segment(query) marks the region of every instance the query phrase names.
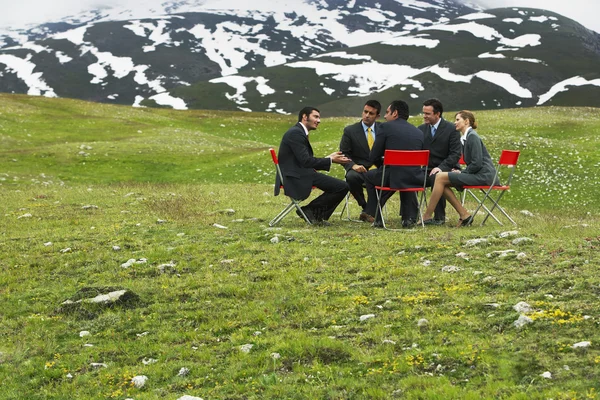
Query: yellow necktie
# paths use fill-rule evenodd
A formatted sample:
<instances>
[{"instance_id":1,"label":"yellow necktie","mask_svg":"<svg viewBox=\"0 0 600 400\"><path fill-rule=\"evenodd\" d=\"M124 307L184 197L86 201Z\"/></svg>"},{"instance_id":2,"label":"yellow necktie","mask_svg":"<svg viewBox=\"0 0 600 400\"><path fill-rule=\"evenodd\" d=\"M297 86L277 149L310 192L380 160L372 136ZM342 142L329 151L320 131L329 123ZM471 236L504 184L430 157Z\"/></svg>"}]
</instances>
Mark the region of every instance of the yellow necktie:
<instances>
[{"instance_id":1,"label":"yellow necktie","mask_svg":"<svg viewBox=\"0 0 600 400\"><path fill-rule=\"evenodd\" d=\"M368 127L367 132L367 134L368 146L371 151L372 148L374 143L374 139L371 127Z\"/></svg>"}]
</instances>

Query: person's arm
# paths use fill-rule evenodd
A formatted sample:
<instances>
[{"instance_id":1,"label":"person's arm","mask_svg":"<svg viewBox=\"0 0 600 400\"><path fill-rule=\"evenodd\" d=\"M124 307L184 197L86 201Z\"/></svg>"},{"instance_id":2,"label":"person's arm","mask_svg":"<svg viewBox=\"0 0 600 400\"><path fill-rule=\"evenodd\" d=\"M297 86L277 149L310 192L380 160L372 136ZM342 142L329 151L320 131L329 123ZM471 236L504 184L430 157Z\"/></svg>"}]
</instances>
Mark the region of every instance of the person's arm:
<instances>
[{"instance_id":1,"label":"person's arm","mask_svg":"<svg viewBox=\"0 0 600 400\"><path fill-rule=\"evenodd\" d=\"M353 168L355 164L352 160L353 153L352 150L352 140L348 131L348 127L344 128L342 137L340 143L340 151L348 157L350 161L344 165L345 170L348 171Z\"/></svg>"},{"instance_id":2,"label":"person's arm","mask_svg":"<svg viewBox=\"0 0 600 400\"><path fill-rule=\"evenodd\" d=\"M470 134L467 140L465 148L468 150L468 158L465 154L465 161L467 162L467 166L463 173L474 174L478 173L481 169L483 165L483 145L481 140L479 136L475 134Z\"/></svg>"},{"instance_id":3,"label":"person's arm","mask_svg":"<svg viewBox=\"0 0 600 400\"><path fill-rule=\"evenodd\" d=\"M309 150L309 144L308 139L303 131L300 129L299 131L289 134L287 139L290 148L296 159L303 168L312 168L318 170L324 170L329 171L332 163L332 158L317 158L310 155Z\"/></svg>"},{"instance_id":4,"label":"person's arm","mask_svg":"<svg viewBox=\"0 0 600 400\"><path fill-rule=\"evenodd\" d=\"M443 171L449 171L456 167L461 156L462 148L460 141L460 133L454 129L449 135L448 144L448 155L442 162L438 167Z\"/></svg>"}]
</instances>

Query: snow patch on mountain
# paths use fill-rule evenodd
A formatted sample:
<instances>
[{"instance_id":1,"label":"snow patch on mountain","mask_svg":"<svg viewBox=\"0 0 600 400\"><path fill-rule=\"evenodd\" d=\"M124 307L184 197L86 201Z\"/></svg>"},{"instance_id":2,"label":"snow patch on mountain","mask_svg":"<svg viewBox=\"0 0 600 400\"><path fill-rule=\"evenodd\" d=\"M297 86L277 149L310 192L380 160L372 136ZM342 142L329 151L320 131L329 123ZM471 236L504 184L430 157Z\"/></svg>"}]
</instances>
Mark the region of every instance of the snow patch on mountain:
<instances>
[{"instance_id":1,"label":"snow patch on mountain","mask_svg":"<svg viewBox=\"0 0 600 400\"><path fill-rule=\"evenodd\" d=\"M30 55L25 59L20 58L13 55L5 54L0 54L0 63L5 64L7 71L15 73L28 87L27 95L33 95L38 96L42 95L46 97L57 97L53 89L47 85L47 83L42 78L42 72L33 72L36 67L36 65L28 60L32 57Z\"/></svg>"},{"instance_id":2,"label":"snow patch on mountain","mask_svg":"<svg viewBox=\"0 0 600 400\"><path fill-rule=\"evenodd\" d=\"M247 90L246 85L251 82L256 82L257 86L256 87L257 91L263 96L270 94L274 94L275 90L268 85L268 80L262 76L256 77L228 76L217 78L208 81L212 83L224 83L237 90L235 94L225 93L225 95L228 99L233 101L237 104L248 104L243 95Z\"/></svg>"},{"instance_id":3,"label":"snow patch on mountain","mask_svg":"<svg viewBox=\"0 0 600 400\"><path fill-rule=\"evenodd\" d=\"M582 86L589 85L600 86L600 79L596 79L588 81L584 78L579 76L575 76L559 82L552 86L550 90L544 94L539 97L537 105L542 105L548 101L558 93L561 92L567 91L569 86Z\"/></svg>"}]
</instances>

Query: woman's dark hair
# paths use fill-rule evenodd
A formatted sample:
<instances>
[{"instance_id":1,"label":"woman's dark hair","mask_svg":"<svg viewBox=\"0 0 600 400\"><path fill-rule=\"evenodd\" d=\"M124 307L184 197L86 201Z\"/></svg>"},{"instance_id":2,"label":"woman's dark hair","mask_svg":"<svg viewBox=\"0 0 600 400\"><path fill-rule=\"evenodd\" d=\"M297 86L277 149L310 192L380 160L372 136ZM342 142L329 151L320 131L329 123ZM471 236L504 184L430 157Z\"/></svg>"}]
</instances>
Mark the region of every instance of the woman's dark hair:
<instances>
[{"instance_id":1,"label":"woman's dark hair","mask_svg":"<svg viewBox=\"0 0 600 400\"><path fill-rule=\"evenodd\" d=\"M470 124L470 125L473 129L477 129L477 125L474 114L471 111L467 110L462 110L457 113L456 112L455 118L457 114L458 115L459 115L465 120L469 120Z\"/></svg>"}]
</instances>

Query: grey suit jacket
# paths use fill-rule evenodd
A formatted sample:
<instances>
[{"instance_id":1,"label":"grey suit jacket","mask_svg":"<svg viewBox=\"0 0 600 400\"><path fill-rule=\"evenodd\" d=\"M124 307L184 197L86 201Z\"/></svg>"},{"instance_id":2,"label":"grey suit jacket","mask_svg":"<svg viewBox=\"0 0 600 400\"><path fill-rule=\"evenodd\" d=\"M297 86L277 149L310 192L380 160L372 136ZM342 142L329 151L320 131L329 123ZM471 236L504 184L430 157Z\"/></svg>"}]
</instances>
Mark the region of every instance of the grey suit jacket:
<instances>
[{"instance_id":1,"label":"grey suit jacket","mask_svg":"<svg viewBox=\"0 0 600 400\"><path fill-rule=\"evenodd\" d=\"M360 122L345 127L343 133L340 143L340 151L353 161L344 165L345 170L347 171L351 170L353 165L358 164L364 166L367 170L373 165L369 159L370 151L361 120ZM375 135L379 132L380 122L375 122L374 127Z\"/></svg>"},{"instance_id":2,"label":"grey suit jacket","mask_svg":"<svg viewBox=\"0 0 600 400\"><path fill-rule=\"evenodd\" d=\"M287 131L282 138L278 153L279 165L283 175L285 195L295 199L302 200L309 197L312 189L313 177L317 174L316 170L324 170L329 171L331 166L331 160L328 158L315 158L308 137L299 122ZM275 195L279 195L281 181L277 175L275 186Z\"/></svg>"},{"instance_id":3,"label":"grey suit jacket","mask_svg":"<svg viewBox=\"0 0 600 400\"><path fill-rule=\"evenodd\" d=\"M431 138L431 128L429 124L423 124L418 127L424 133L424 149L430 150L429 165L430 169L437 167L446 172L450 171L454 168L458 168L458 162L460 158L462 149L460 138L460 133L455 128L454 124L447 121L442 118L438 126L435 136Z\"/></svg>"},{"instance_id":4,"label":"grey suit jacket","mask_svg":"<svg viewBox=\"0 0 600 400\"><path fill-rule=\"evenodd\" d=\"M467 166L459 176L462 183L466 185L490 185L494 180L496 172L492 159L481 139L475 130L472 129L467 132L463 153L464 159Z\"/></svg>"}]
</instances>

